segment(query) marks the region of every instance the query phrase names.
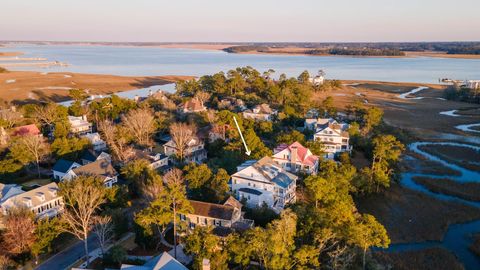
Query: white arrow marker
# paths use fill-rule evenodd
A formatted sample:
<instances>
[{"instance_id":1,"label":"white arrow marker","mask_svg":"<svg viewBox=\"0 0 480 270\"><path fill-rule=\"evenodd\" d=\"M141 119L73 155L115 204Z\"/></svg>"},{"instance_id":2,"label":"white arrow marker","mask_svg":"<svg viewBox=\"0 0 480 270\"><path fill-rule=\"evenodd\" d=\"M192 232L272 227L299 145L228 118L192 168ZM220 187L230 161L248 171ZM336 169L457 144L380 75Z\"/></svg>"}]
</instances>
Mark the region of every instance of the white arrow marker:
<instances>
[{"instance_id":1,"label":"white arrow marker","mask_svg":"<svg viewBox=\"0 0 480 270\"><path fill-rule=\"evenodd\" d=\"M243 142L244 146L246 150L246 152L245 152L248 157L251 153L251 152L248 148L244 138L242 134L241 130L237 121L235 117L235 116L233 117L238 130L241 138Z\"/></svg>"}]
</instances>

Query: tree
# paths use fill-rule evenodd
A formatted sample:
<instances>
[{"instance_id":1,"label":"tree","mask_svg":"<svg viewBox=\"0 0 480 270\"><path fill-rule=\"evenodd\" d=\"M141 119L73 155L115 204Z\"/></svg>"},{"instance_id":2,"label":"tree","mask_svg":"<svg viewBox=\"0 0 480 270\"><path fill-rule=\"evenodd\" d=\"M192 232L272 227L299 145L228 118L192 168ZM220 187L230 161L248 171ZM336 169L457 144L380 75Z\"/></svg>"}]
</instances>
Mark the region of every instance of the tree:
<instances>
[{"instance_id":1,"label":"tree","mask_svg":"<svg viewBox=\"0 0 480 270\"><path fill-rule=\"evenodd\" d=\"M114 264L114 267L117 268L121 265L122 262L126 259L128 254L127 253L123 247L119 245L114 245L108 252L105 257L105 260L106 264Z\"/></svg>"},{"instance_id":2,"label":"tree","mask_svg":"<svg viewBox=\"0 0 480 270\"><path fill-rule=\"evenodd\" d=\"M336 114L336 109L334 105L334 101L332 97L331 96L327 96L322 102L322 107L325 112L330 116L335 116Z\"/></svg>"},{"instance_id":3,"label":"tree","mask_svg":"<svg viewBox=\"0 0 480 270\"><path fill-rule=\"evenodd\" d=\"M52 151L57 157L66 159L75 160L79 158L81 153L90 146L90 141L86 138L82 138L74 137L70 138L64 137L58 137L52 142L51 147Z\"/></svg>"},{"instance_id":4,"label":"tree","mask_svg":"<svg viewBox=\"0 0 480 270\"><path fill-rule=\"evenodd\" d=\"M36 225L35 232L35 237L36 239L34 244L32 245L31 250L32 255L36 257L42 253L50 252L52 243L63 231L63 228L65 224L61 222L60 218L53 218L49 219L42 219L38 220Z\"/></svg>"},{"instance_id":5,"label":"tree","mask_svg":"<svg viewBox=\"0 0 480 270\"><path fill-rule=\"evenodd\" d=\"M187 254L194 255L194 260L193 265L194 269L202 269L202 265L203 259L209 259L211 263L211 270L219 270L228 269L226 254L226 250L222 249L221 244L220 238L212 233L212 227L204 227L198 226L190 234L185 237L185 250Z\"/></svg>"},{"instance_id":6,"label":"tree","mask_svg":"<svg viewBox=\"0 0 480 270\"><path fill-rule=\"evenodd\" d=\"M291 132L283 132L279 134L276 138L277 145L278 144L284 143L289 145L295 142L299 142L300 144L304 144L305 142L305 135L300 132L296 130L292 130Z\"/></svg>"},{"instance_id":7,"label":"tree","mask_svg":"<svg viewBox=\"0 0 480 270\"><path fill-rule=\"evenodd\" d=\"M373 128L377 126L381 123L383 116L383 110L377 107L369 107L363 115L363 119L362 120L363 126L362 133L364 134L368 134L372 129Z\"/></svg>"},{"instance_id":8,"label":"tree","mask_svg":"<svg viewBox=\"0 0 480 270\"><path fill-rule=\"evenodd\" d=\"M126 130L131 134L132 134L138 144L143 146L147 146L151 145L151 137L155 129L155 122L153 114L151 110L147 108L142 108L138 109L129 111L126 115L122 116L122 122Z\"/></svg>"},{"instance_id":9,"label":"tree","mask_svg":"<svg viewBox=\"0 0 480 270\"><path fill-rule=\"evenodd\" d=\"M155 195L153 194L146 194L148 185L157 180L161 182L161 178L159 174L151 167L149 162L143 159L137 159L130 162L125 166L121 168L121 172L124 177L128 180L133 183L132 192L138 196L143 195L145 198L150 197ZM148 198L147 201L151 201Z\"/></svg>"},{"instance_id":10,"label":"tree","mask_svg":"<svg viewBox=\"0 0 480 270\"><path fill-rule=\"evenodd\" d=\"M14 159L19 161L23 164L28 164L34 162L37 169L38 177L40 177L40 162L49 152L48 146L43 138L35 135L24 135L17 139L10 148L10 151Z\"/></svg>"},{"instance_id":11,"label":"tree","mask_svg":"<svg viewBox=\"0 0 480 270\"><path fill-rule=\"evenodd\" d=\"M65 231L72 234L84 242L84 245L87 267L89 263L88 240L88 235L95 221L95 214L105 200L105 187L102 181L92 176L79 176L73 180L60 183L60 194L63 198L65 205L65 210L61 217L66 224Z\"/></svg>"},{"instance_id":12,"label":"tree","mask_svg":"<svg viewBox=\"0 0 480 270\"><path fill-rule=\"evenodd\" d=\"M128 142L123 130L117 126L111 121L107 120L104 120L98 123L98 127L105 139L110 149L113 153L113 157L117 160L122 162L126 162L132 155L133 149L127 144Z\"/></svg>"},{"instance_id":13,"label":"tree","mask_svg":"<svg viewBox=\"0 0 480 270\"><path fill-rule=\"evenodd\" d=\"M390 243L390 240L384 227L376 220L374 216L368 214L364 214L359 218L358 222L351 227L351 241L362 249L363 253L363 269L365 269L366 258L366 254L369 248L373 246L376 247L387 248Z\"/></svg>"},{"instance_id":14,"label":"tree","mask_svg":"<svg viewBox=\"0 0 480 270\"><path fill-rule=\"evenodd\" d=\"M209 182L212 177L212 173L210 169L206 164L202 164L198 165L195 163L190 163L183 169L186 173L185 178L188 182L188 187L192 189L198 189L204 186L206 184L205 183Z\"/></svg>"},{"instance_id":15,"label":"tree","mask_svg":"<svg viewBox=\"0 0 480 270\"><path fill-rule=\"evenodd\" d=\"M33 108L34 114L35 116L38 121L38 122L42 123L47 126L49 132L51 128L54 123L60 121L66 121L67 119L68 114L68 110L66 107L59 105L55 103L49 103L45 105L35 105L34 110Z\"/></svg>"},{"instance_id":16,"label":"tree","mask_svg":"<svg viewBox=\"0 0 480 270\"><path fill-rule=\"evenodd\" d=\"M308 71L306 70L304 71L299 75L297 79L300 83L305 83L303 84L309 83L310 75Z\"/></svg>"},{"instance_id":17,"label":"tree","mask_svg":"<svg viewBox=\"0 0 480 270\"><path fill-rule=\"evenodd\" d=\"M213 194L213 200L217 201L218 202L225 200L230 189L228 182L230 179L230 177L226 170L220 168L215 175L208 184L209 189Z\"/></svg>"},{"instance_id":18,"label":"tree","mask_svg":"<svg viewBox=\"0 0 480 270\"><path fill-rule=\"evenodd\" d=\"M202 105L209 100L209 99L211 95L209 93L202 91L200 91L195 94L195 98L199 100L200 101Z\"/></svg>"},{"instance_id":19,"label":"tree","mask_svg":"<svg viewBox=\"0 0 480 270\"><path fill-rule=\"evenodd\" d=\"M14 255L18 255L29 251L36 241L34 217L33 213L27 208L21 207L14 208L10 208L5 218L4 223L5 229L2 235L5 250L9 253Z\"/></svg>"},{"instance_id":20,"label":"tree","mask_svg":"<svg viewBox=\"0 0 480 270\"><path fill-rule=\"evenodd\" d=\"M367 187L360 187L366 190L373 190L372 186L368 187L369 184L375 186L376 193L380 191L380 187L390 187L390 179L393 173L392 166L394 162L398 161L405 148L406 147L392 135L381 135L374 138L372 142L374 148L373 153L372 163L370 168L365 168L362 170L364 179L368 183L364 183Z\"/></svg>"},{"instance_id":21,"label":"tree","mask_svg":"<svg viewBox=\"0 0 480 270\"><path fill-rule=\"evenodd\" d=\"M113 219L109 216L96 216L94 219L93 231L97 238L97 240L100 246L102 257L104 257L105 253L105 249L110 242L112 241L114 234L114 230L112 220Z\"/></svg>"},{"instance_id":22,"label":"tree","mask_svg":"<svg viewBox=\"0 0 480 270\"><path fill-rule=\"evenodd\" d=\"M184 123L175 123L170 126L170 132L171 138L175 145L177 149L177 155L180 161L183 161L185 157L186 151L190 142L195 136L195 129L194 127Z\"/></svg>"},{"instance_id":23,"label":"tree","mask_svg":"<svg viewBox=\"0 0 480 270\"><path fill-rule=\"evenodd\" d=\"M88 94L82 89L72 89L70 90L69 91L69 95L74 101L78 101L82 102L88 98Z\"/></svg>"},{"instance_id":24,"label":"tree","mask_svg":"<svg viewBox=\"0 0 480 270\"><path fill-rule=\"evenodd\" d=\"M152 227L155 226L159 232L161 239L163 240L167 225L173 222L175 257L176 255L176 243L177 219L179 214L189 214L192 210L191 206L186 196L186 191L183 182L184 180L182 172L178 169L174 168L164 176L165 183L165 188L161 190L156 199L150 203L148 207L136 214L135 219L136 223L143 227L147 232L152 233Z\"/></svg>"},{"instance_id":25,"label":"tree","mask_svg":"<svg viewBox=\"0 0 480 270\"><path fill-rule=\"evenodd\" d=\"M7 129L9 129L16 125L20 121L22 117L21 114L16 111L15 110L13 106L10 108L4 109L0 109L0 126L4 127Z\"/></svg>"}]
</instances>

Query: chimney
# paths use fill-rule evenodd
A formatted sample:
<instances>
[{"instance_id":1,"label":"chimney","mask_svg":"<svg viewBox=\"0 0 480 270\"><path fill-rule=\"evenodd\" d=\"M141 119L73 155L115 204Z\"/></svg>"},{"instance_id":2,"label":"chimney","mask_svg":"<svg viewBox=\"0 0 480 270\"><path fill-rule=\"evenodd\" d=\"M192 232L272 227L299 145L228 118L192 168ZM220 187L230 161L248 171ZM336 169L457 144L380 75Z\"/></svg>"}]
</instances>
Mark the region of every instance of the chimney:
<instances>
[{"instance_id":1,"label":"chimney","mask_svg":"<svg viewBox=\"0 0 480 270\"><path fill-rule=\"evenodd\" d=\"M296 146L292 147L291 148L291 163L296 163L298 156L298 150Z\"/></svg>"},{"instance_id":2,"label":"chimney","mask_svg":"<svg viewBox=\"0 0 480 270\"><path fill-rule=\"evenodd\" d=\"M211 269L210 264L210 260L208 259L203 259L202 264L202 270L209 270Z\"/></svg>"}]
</instances>

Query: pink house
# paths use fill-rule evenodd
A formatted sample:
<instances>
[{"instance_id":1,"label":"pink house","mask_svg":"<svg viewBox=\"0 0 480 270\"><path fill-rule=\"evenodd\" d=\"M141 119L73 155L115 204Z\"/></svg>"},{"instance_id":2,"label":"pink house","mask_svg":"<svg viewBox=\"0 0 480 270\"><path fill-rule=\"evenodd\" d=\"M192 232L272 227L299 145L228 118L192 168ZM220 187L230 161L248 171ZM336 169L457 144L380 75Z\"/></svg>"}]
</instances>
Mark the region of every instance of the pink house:
<instances>
[{"instance_id":1,"label":"pink house","mask_svg":"<svg viewBox=\"0 0 480 270\"><path fill-rule=\"evenodd\" d=\"M318 170L319 161L319 157L315 155L307 148L303 146L298 142L294 142L293 144L289 145L285 144L281 144L274 149L273 160L277 163L281 165L287 171L295 173L300 171L309 174L316 174Z\"/></svg>"}]
</instances>

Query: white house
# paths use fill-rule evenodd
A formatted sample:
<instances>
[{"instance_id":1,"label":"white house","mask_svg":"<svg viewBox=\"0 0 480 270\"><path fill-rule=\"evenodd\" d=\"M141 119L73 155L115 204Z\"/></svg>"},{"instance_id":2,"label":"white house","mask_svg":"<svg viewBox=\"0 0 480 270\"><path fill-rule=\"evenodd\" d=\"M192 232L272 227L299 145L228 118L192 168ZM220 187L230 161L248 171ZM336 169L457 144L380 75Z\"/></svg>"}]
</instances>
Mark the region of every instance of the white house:
<instances>
[{"instance_id":1,"label":"white house","mask_svg":"<svg viewBox=\"0 0 480 270\"><path fill-rule=\"evenodd\" d=\"M86 115L84 115L80 117L71 116L67 116L71 127L70 128L70 132L74 134L78 134L81 135L89 133L93 132L92 131L92 125L91 123L87 121L87 119Z\"/></svg>"},{"instance_id":2,"label":"white house","mask_svg":"<svg viewBox=\"0 0 480 270\"><path fill-rule=\"evenodd\" d=\"M167 252L163 252L162 254L154 257L145 262L142 266L125 264L122 264L120 270L188 270L188 268L183 265ZM202 268L202 270L206 270L208 269Z\"/></svg>"},{"instance_id":3,"label":"white house","mask_svg":"<svg viewBox=\"0 0 480 270\"><path fill-rule=\"evenodd\" d=\"M0 214L7 215L9 209L16 207L25 207L32 211L37 218L47 218L59 215L63 210L63 199L58 193L58 185L53 182L52 183L39 187L29 191L23 191L7 198L4 200L0 200Z\"/></svg>"},{"instance_id":4,"label":"white house","mask_svg":"<svg viewBox=\"0 0 480 270\"><path fill-rule=\"evenodd\" d=\"M169 158L167 155L160 153L156 153L148 151L143 151L135 149L135 155L137 159L143 159L149 162L151 164L149 164L152 169L158 169L167 168L169 165Z\"/></svg>"},{"instance_id":5,"label":"white house","mask_svg":"<svg viewBox=\"0 0 480 270\"><path fill-rule=\"evenodd\" d=\"M464 82L466 87L474 90L479 89L480 89L480 80L468 80Z\"/></svg>"},{"instance_id":6,"label":"white house","mask_svg":"<svg viewBox=\"0 0 480 270\"><path fill-rule=\"evenodd\" d=\"M257 161L254 160L248 161L237 167L237 173L233 174L231 178L231 190L236 196L238 200L246 199L246 202L249 207L256 207L265 204L269 207L279 212L288 204L296 201L296 182L298 177L288 172L278 164L271 157L265 157Z\"/></svg>"},{"instance_id":7,"label":"white house","mask_svg":"<svg viewBox=\"0 0 480 270\"><path fill-rule=\"evenodd\" d=\"M201 163L207 159L207 153L204 147L204 142L197 137L194 137L189 141L185 150L184 157L184 161L189 162ZM171 138L168 142L163 145L165 155L169 157L176 155L178 156L178 152L179 150L174 141Z\"/></svg>"},{"instance_id":8,"label":"white house","mask_svg":"<svg viewBox=\"0 0 480 270\"><path fill-rule=\"evenodd\" d=\"M316 86L323 85L323 84L325 80L324 76L322 75L318 75L314 77L310 77L309 80L309 82Z\"/></svg>"},{"instance_id":9,"label":"white house","mask_svg":"<svg viewBox=\"0 0 480 270\"><path fill-rule=\"evenodd\" d=\"M89 133L81 136L89 140L92 145L94 151L101 151L106 149L107 147L106 142L103 140L101 138L99 134L100 133L94 132L96 133Z\"/></svg>"},{"instance_id":10,"label":"white house","mask_svg":"<svg viewBox=\"0 0 480 270\"><path fill-rule=\"evenodd\" d=\"M63 159L59 159L55 164L53 168L52 167L53 177L55 180L59 180L63 179L63 178L69 170L76 168L81 166L81 165L73 161L71 161Z\"/></svg>"},{"instance_id":11,"label":"white house","mask_svg":"<svg viewBox=\"0 0 480 270\"><path fill-rule=\"evenodd\" d=\"M97 177L103 181L106 187L112 187L114 183L116 183L118 179L118 173L113 167L110 161L105 159L101 159L94 162L89 163L85 165L71 169L66 173L62 180L71 180L81 175L93 176Z\"/></svg>"},{"instance_id":12,"label":"white house","mask_svg":"<svg viewBox=\"0 0 480 270\"><path fill-rule=\"evenodd\" d=\"M258 105L251 110L245 110L243 113L244 118L248 118L256 120L267 121L272 121L274 116L277 114L277 111L270 108L271 107L267 104L260 104L262 105Z\"/></svg>"},{"instance_id":13,"label":"white house","mask_svg":"<svg viewBox=\"0 0 480 270\"><path fill-rule=\"evenodd\" d=\"M347 132L349 125L345 123L339 123L335 120L331 118L321 118L317 119L305 119L305 128L312 130L315 132L313 137L315 141L321 142L324 146L324 150L327 158L333 158L337 154L343 152L349 152L353 149L349 144L349 133Z\"/></svg>"},{"instance_id":14,"label":"white house","mask_svg":"<svg viewBox=\"0 0 480 270\"><path fill-rule=\"evenodd\" d=\"M282 166L282 168L290 172L296 173L297 172L303 172L309 174L315 174L318 172L319 158L318 156L312 154L310 150L302 145L298 142L294 142L293 144L289 145L285 144L281 144L274 149L273 160Z\"/></svg>"}]
</instances>

